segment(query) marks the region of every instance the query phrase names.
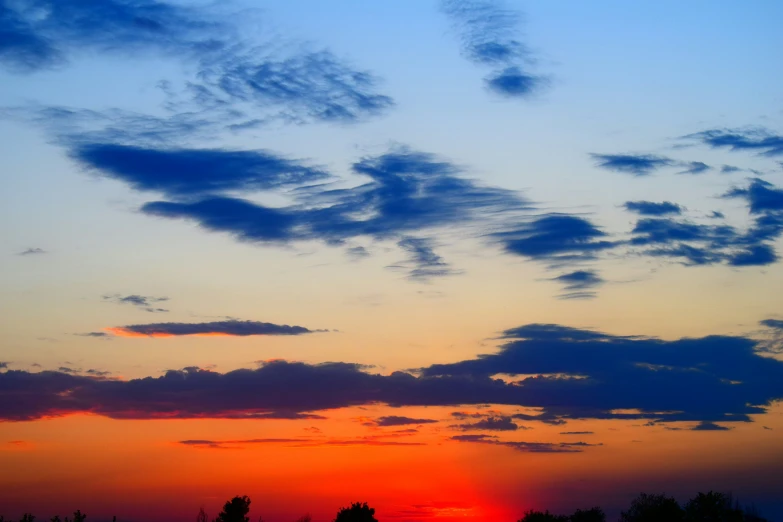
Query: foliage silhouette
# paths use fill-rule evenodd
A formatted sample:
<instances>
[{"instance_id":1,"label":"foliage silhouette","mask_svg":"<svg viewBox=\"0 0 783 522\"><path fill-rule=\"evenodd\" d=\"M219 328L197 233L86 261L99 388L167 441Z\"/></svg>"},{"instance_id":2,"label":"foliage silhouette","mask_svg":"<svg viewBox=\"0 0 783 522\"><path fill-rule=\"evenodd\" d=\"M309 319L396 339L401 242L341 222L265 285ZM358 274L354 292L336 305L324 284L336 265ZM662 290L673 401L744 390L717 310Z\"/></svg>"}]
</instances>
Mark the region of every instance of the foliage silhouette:
<instances>
[{"instance_id":1,"label":"foliage silhouette","mask_svg":"<svg viewBox=\"0 0 783 522\"><path fill-rule=\"evenodd\" d=\"M620 522L679 522L683 520L683 511L675 499L662 494L658 495L641 493L638 497L633 500L628 511L621 512Z\"/></svg>"},{"instance_id":2,"label":"foliage silhouette","mask_svg":"<svg viewBox=\"0 0 783 522\"><path fill-rule=\"evenodd\" d=\"M707 493L699 493L687 503L684 509L685 513L685 520L688 522L742 522L744 518L742 512L738 506L732 508L732 499L730 495L710 491Z\"/></svg>"},{"instance_id":3,"label":"foliage silhouette","mask_svg":"<svg viewBox=\"0 0 783 522\"><path fill-rule=\"evenodd\" d=\"M375 509L369 507L367 503L354 502L348 507L341 508L336 515L334 522L379 522L374 517Z\"/></svg>"},{"instance_id":4,"label":"foliage silhouette","mask_svg":"<svg viewBox=\"0 0 783 522\"><path fill-rule=\"evenodd\" d=\"M223 509L215 520L215 522L249 522L249 518L247 515L249 511L251 501L249 497L245 496L236 496L225 503Z\"/></svg>"},{"instance_id":5,"label":"foliage silhouette","mask_svg":"<svg viewBox=\"0 0 783 522\"><path fill-rule=\"evenodd\" d=\"M586 510L577 509L575 513L569 517L570 522L605 522L606 518L605 514L600 507L593 507L593 508Z\"/></svg>"},{"instance_id":6,"label":"foliage silhouette","mask_svg":"<svg viewBox=\"0 0 783 522\"><path fill-rule=\"evenodd\" d=\"M568 517L563 515L556 515L552 514L548 511L543 512L532 510L526 511L523 517L519 522L568 522Z\"/></svg>"},{"instance_id":7,"label":"foliage silhouette","mask_svg":"<svg viewBox=\"0 0 783 522\"><path fill-rule=\"evenodd\" d=\"M628 510L621 513L619 522L770 522L761 516L753 506L742 506L732 498L730 494L710 491L706 493L699 493L688 501L683 509L675 499L664 494L649 494L641 493L632 501ZM606 522L605 512L599 507L593 507L585 510L578 509L571 515L559 515L544 511L528 510L518 522ZM248 516L251 500L247 496L236 496L227 502L213 522L251 522ZM379 522L375 517L375 509L369 507L367 503L354 502L338 511L333 522ZM79 510L73 512L73 520L66 516L63 522L85 522L86 515ZM196 522L208 522L208 516L202 506L196 518ZM34 522L36 518L32 513L24 513L18 522ZM310 514L304 514L295 522L313 522ZM60 522L60 517L56 514L49 522ZM0 522L13 522L1 516ZM118 517L114 516L112 522L116 522ZM264 522L260 516L257 522Z\"/></svg>"}]
</instances>

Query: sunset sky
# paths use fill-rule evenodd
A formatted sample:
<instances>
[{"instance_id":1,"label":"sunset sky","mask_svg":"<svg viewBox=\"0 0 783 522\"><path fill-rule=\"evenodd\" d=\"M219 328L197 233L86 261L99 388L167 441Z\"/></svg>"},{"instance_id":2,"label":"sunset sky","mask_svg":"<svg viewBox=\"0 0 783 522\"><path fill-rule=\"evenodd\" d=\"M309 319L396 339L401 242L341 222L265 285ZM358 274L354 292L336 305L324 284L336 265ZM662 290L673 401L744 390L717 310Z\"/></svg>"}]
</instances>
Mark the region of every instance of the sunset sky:
<instances>
[{"instance_id":1,"label":"sunset sky","mask_svg":"<svg viewBox=\"0 0 783 522\"><path fill-rule=\"evenodd\" d=\"M515 521L531 507L559 512L602 505L612 519L641 491L670 494L683 502L698 491L725 490L773 520L783 520L783 110L782 3L774 0L732 1L326 0L0 0L0 336L0 514L15 520L28 510L44 520L80 509L93 521L192 521L202 506L213 518L228 497L250 495L252 521L291 522L305 513L329 522L340 507L361 500L376 508L378 520Z\"/></svg>"}]
</instances>

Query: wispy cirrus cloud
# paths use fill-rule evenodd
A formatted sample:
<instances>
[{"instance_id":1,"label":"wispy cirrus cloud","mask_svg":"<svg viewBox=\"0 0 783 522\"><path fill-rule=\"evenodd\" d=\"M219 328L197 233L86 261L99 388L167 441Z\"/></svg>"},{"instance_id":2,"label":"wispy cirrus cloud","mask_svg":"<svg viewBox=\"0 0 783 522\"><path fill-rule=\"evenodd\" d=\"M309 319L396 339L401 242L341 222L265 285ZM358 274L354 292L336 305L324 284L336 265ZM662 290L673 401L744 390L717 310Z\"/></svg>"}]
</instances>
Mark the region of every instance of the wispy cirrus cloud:
<instances>
[{"instance_id":1,"label":"wispy cirrus cloud","mask_svg":"<svg viewBox=\"0 0 783 522\"><path fill-rule=\"evenodd\" d=\"M207 449L240 449L250 445L261 445L272 444L293 447L349 446L422 446L427 445L422 442L391 440L387 440L387 436L381 435L341 439L335 438L318 438L312 437L290 438L271 438L224 440L192 439L179 441L179 444L192 447Z\"/></svg>"},{"instance_id":2,"label":"wispy cirrus cloud","mask_svg":"<svg viewBox=\"0 0 783 522\"><path fill-rule=\"evenodd\" d=\"M325 330L311 330L301 326L281 325L256 321L225 320L221 321L198 323L175 323L177 322L141 324L107 328L107 331L114 335L122 337L141 337L158 338L193 335L206 336L233 336L240 337L260 335L264 336L273 335L300 335L321 332Z\"/></svg>"},{"instance_id":3,"label":"wispy cirrus cloud","mask_svg":"<svg viewBox=\"0 0 783 522\"><path fill-rule=\"evenodd\" d=\"M763 127L751 127L749 128L731 128L711 129L687 135L681 137L681 140L696 141L713 148L724 148L735 151L746 151L757 152L764 156L777 156L783 154L783 136Z\"/></svg>"},{"instance_id":4,"label":"wispy cirrus cloud","mask_svg":"<svg viewBox=\"0 0 783 522\"><path fill-rule=\"evenodd\" d=\"M528 49L519 39L521 14L505 7L503 1L477 0L441 0L441 9L449 18L457 31L462 42L462 53L465 58L478 65L488 67L493 71L485 77L485 84L490 91L511 98L523 98L535 93L549 83L545 77L531 72L534 62Z\"/></svg>"},{"instance_id":5,"label":"wispy cirrus cloud","mask_svg":"<svg viewBox=\"0 0 783 522\"><path fill-rule=\"evenodd\" d=\"M237 21L252 18L250 10L241 16L210 6L191 6L155 0L42 0L34 3L20 2L0 6L0 30L4 35L0 48L0 63L13 72L28 73L67 65L72 60L89 53L138 58L163 56L196 65L197 72L177 94L168 83L166 91L173 99L168 103L180 113L211 112L231 117L233 127L248 126L259 121L259 117L246 118L242 106L264 110L264 117L298 122L313 121L354 122L383 112L394 104L391 98L376 91L377 79L370 73L357 69L327 50L312 50L303 45L284 45L269 41L250 41L243 36Z\"/></svg>"},{"instance_id":6,"label":"wispy cirrus cloud","mask_svg":"<svg viewBox=\"0 0 783 522\"><path fill-rule=\"evenodd\" d=\"M636 176L647 176L660 169L677 165L676 161L664 156L649 154L600 154L594 153L589 155L595 160L597 166L604 169L629 174Z\"/></svg>"},{"instance_id":7,"label":"wispy cirrus cloud","mask_svg":"<svg viewBox=\"0 0 783 522\"><path fill-rule=\"evenodd\" d=\"M434 241L429 238L403 237L397 244L401 249L409 254L409 260L402 268L409 267L408 278L415 281L425 282L434 277L440 277L458 274L461 272L452 268L442 257L435 253L433 245Z\"/></svg>"},{"instance_id":8,"label":"wispy cirrus cloud","mask_svg":"<svg viewBox=\"0 0 783 522\"><path fill-rule=\"evenodd\" d=\"M155 307L155 303L165 302L170 299L167 297L145 296L136 294L132 294L124 296L119 294L103 295L103 300L121 304L126 304L135 306L148 312L168 312L168 309L158 308Z\"/></svg>"},{"instance_id":9,"label":"wispy cirrus cloud","mask_svg":"<svg viewBox=\"0 0 783 522\"><path fill-rule=\"evenodd\" d=\"M600 446L603 444L590 444L583 442L561 442L557 443L539 442L513 441L505 441L492 437L484 435L470 436L472 435L466 435L462 436L455 436L451 439L460 442L487 444L508 447L517 451L527 453L577 453L582 452L585 447Z\"/></svg>"},{"instance_id":10,"label":"wispy cirrus cloud","mask_svg":"<svg viewBox=\"0 0 783 522\"><path fill-rule=\"evenodd\" d=\"M515 431L519 429L525 429L527 428L521 427L512 421L511 417L505 416L490 416L474 423L458 424L449 427L465 431L476 430L501 431Z\"/></svg>"},{"instance_id":11,"label":"wispy cirrus cloud","mask_svg":"<svg viewBox=\"0 0 783 522\"><path fill-rule=\"evenodd\" d=\"M559 296L562 299L587 299L595 297L596 295L593 289L604 284L605 280L594 270L578 270L576 271L560 275L553 278L550 280L563 284L565 292Z\"/></svg>"},{"instance_id":12,"label":"wispy cirrus cloud","mask_svg":"<svg viewBox=\"0 0 783 522\"><path fill-rule=\"evenodd\" d=\"M683 174L689 174L694 175L701 174L708 171L713 168L703 162L699 161L692 161L682 164L686 169L680 173Z\"/></svg>"},{"instance_id":13,"label":"wispy cirrus cloud","mask_svg":"<svg viewBox=\"0 0 783 522\"><path fill-rule=\"evenodd\" d=\"M435 419L418 418L414 418L402 416L382 416L373 421L375 425L382 427L410 425L415 425L436 423L439 421Z\"/></svg>"},{"instance_id":14,"label":"wispy cirrus cloud","mask_svg":"<svg viewBox=\"0 0 783 522\"><path fill-rule=\"evenodd\" d=\"M48 252L38 247L32 247L24 250L18 253L17 255L22 256L40 255L45 254Z\"/></svg>"}]
</instances>

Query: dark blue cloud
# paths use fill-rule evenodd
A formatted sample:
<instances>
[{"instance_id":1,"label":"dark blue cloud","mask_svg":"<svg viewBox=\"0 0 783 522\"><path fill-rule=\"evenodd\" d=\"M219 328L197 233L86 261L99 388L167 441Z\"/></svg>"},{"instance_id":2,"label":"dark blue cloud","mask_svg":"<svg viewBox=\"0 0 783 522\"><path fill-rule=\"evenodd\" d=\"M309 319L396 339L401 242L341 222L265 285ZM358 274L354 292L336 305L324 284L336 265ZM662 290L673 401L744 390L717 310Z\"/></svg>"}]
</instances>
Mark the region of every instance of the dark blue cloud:
<instances>
[{"instance_id":1,"label":"dark blue cloud","mask_svg":"<svg viewBox=\"0 0 783 522\"><path fill-rule=\"evenodd\" d=\"M499 416L497 417L489 417L473 423L459 424L450 427L465 431L476 430L501 431L517 431L520 427L512 421L511 417L505 416Z\"/></svg>"},{"instance_id":2,"label":"dark blue cloud","mask_svg":"<svg viewBox=\"0 0 783 522\"><path fill-rule=\"evenodd\" d=\"M254 370L244 369L221 373L195 368L167 372L162 377L125 380L60 372L32 372L10 370L0 373L0 420L25 420L84 412L115 418L271 418L280 412L309 415L327 409L382 403L395 407L409 406L508 405L541 410L538 415L514 414L510 418L561 424L571 419L640 419L667 422L694 421L708 423L751 422L751 416L764 413L772 402L783 398L783 362L762 354L763 342L746 337L713 336L668 340L639 336L622 336L555 325L527 325L505 331L507 342L494 353L451 364L432 365L414 374L397 372L388 375L370 374L361 365L346 363L309 364L272 361ZM493 377L497 374L520 376L516 383Z\"/></svg>"},{"instance_id":3,"label":"dark blue cloud","mask_svg":"<svg viewBox=\"0 0 783 522\"><path fill-rule=\"evenodd\" d=\"M721 248L731 243L737 236L737 232L734 228L727 225L704 225L671 218L642 218L637 221L632 231L634 236L631 240L632 245L643 246L657 244L668 244L674 242L704 242L715 248Z\"/></svg>"},{"instance_id":4,"label":"dark blue cloud","mask_svg":"<svg viewBox=\"0 0 783 522\"><path fill-rule=\"evenodd\" d=\"M144 213L161 217L193 220L208 230L230 233L242 241L280 243L304 240L319 240L332 245L341 245L350 239L363 236L378 240L395 239L401 248L410 254L413 267L410 276L417 280L454 272L432 249L432 239L408 237L411 232L422 234L458 226L468 230L515 218L530 208L529 203L514 191L484 186L461 176L461 169L432 155L403 149L378 156L365 158L353 165L353 172L370 181L350 188L336 188L332 185L314 185L289 192L294 201L290 206L273 208L238 198L219 196L187 201L161 201L148 203L141 208Z\"/></svg>"},{"instance_id":5,"label":"dark blue cloud","mask_svg":"<svg viewBox=\"0 0 783 522\"><path fill-rule=\"evenodd\" d=\"M743 199L747 204L753 222L744 232L726 224L703 224L685 220L667 217L642 218L637 221L632 231L631 246L643 247L642 254L651 256L683 259L688 265L704 265L722 263L737 267L770 265L778 260L773 242L783 234L783 191L763 180L757 178L751 180L746 187L736 187L724 194L723 198ZM711 219L724 218L722 213L712 212Z\"/></svg>"},{"instance_id":6,"label":"dark blue cloud","mask_svg":"<svg viewBox=\"0 0 783 522\"><path fill-rule=\"evenodd\" d=\"M450 264L444 261L442 257L436 254L433 249L433 240L425 238L405 237L396 244L404 251L410 255L409 264L412 265L408 275L409 279L416 281L426 281L434 277L439 277L458 274L459 272L451 268Z\"/></svg>"},{"instance_id":7,"label":"dark blue cloud","mask_svg":"<svg viewBox=\"0 0 783 522\"><path fill-rule=\"evenodd\" d=\"M675 214L678 215L682 213L682 207L674 203L666 201L658 203L659 202L641 201L629 201L624 204L625 209L631 212L646 216L659 216Z\"/></svg>"},{"instance_id":8,"label":"dark blue cloud","mask_svg":"<svg viewBox=\"0 0 783 522\"><path fill-rule=\"evenodd\" d=\"M576 271L560 275L551 279L564 285L564 289L566 293L560 295L560 299L587 299L595 297L596 294L590 290L604 284L605 280L599 276L597 272L593 270L578 270Z\"/></svg>"},{"instance_id":9,"label":"dark blue cloud","mask_svg":"<svg viewBox=\"0 0 783 522\"><path fill-rule=\"evenodd\" d=\"M747 200L751 214L762 215L769 213L776 213L783 212L783 191L770 183L758 178L753 178L747 188L735 188L729 191L724 197L731 198L741 198Z\"/></svg>"},{"instance_id":10,"label":"dark blue cloud","mask_svg":"<svg viewBox=\"0 0 783 522\"><path fill-rule=\"evenodd\" d=\"M712 129L684 136L683 139L698 141L713 148L726 148L736 151L754 151L766 156L774 156L783 154L783 136L778 135L767 129L763 128L725 129Z\"/></svg>"},{"instance_id":11,"label":"dark blue cloud","mask_svg":"<svg viewBox=\"0 0 783 522\"><path fill-rule=\"evenodd\" d=\"M155 303L164 302L170 299L167 297L144 296L135 294L124 296L117 294L111 295L104 295L103 300L114 302L118 304L129 304L137 307L149 312L167 312L168 310L155 307Z\"/></svg>"},{"instance_id":12,"label":"dark blue cloud","mask_svg":"<svg viewBox=\"0 0 783 522\"><path fill-rule=\"evenodd\" d=\"M119 336L140 337L146 336L151 337L161 337L195 335L216 335L239 336L268 335L299 335L324 331L322 330L312 330L299 326L280 325L255 321L227 320L223 321L200 323L158 323L129 325L110 328L111 333Z\"/></svg>"},{"instance_id":13,"label":"dark blue cloud","mask_svg":"<svg viewBox=\"0 0 783 522\"><path fill-rule=\"evenodd\" d=\"M329 175L319 168L305 166L300 162L283 158L267 151L234 151L215 149L155 149L113 144L93 143L79 146L70 154L81 163L105 176L125 181L135 190L160 192L170 197L203 195L231 191L266 190L321 180Z\"/></svg>"},{"instance_id":14,"label":"dark blue cloud","mask_svg":"<svg viewBox=\"0 0 783 522\"><path fill-rule=\"evenodd\" d=\"M488 76L485 80L487 87L492 91L498 94L508 97L521 97L526 96L534 92L541 87L543 81L541 77L526 73L518 67L509 67Z\"/></svg>"},{"instance_id":15,"label":"dark blue cloud","mask_svg":"<svg viewBox=\"0 0 783 522\"><path fill-rule=\"evenodd\" d=\"M88 52L108 53L117 56L165 56L196 64L196 74L186 85L183 95L173 93L168 83L163 84L171 99L168 106L187 112L193 109L212 111L234 106L234 119L228 126L236 129L263 120L257 115L248 118L239 108L242 104L267 110L263 116L298 121L332 121L351 122L381 113L393 105L391 98L376 92L376 78L368 72L356 69L327 50L313 51L300 47L287 54L272 50L281 48L278 42L249 43L241 35L236 22L248 17L230 16L211 7L194 7L154 0L37 0L33 3L4 4L0 9L0 63L15 71L34 71L67 63L69 59Z\"/></svg>"},{"instance_id":16,"label":"dark blue cloud","mask_svg":"<svg viewBox=\"0 0 783 522\"><path fill-rule=\"evenodd\" d=\"M773 329L783 330L783 320L775 319L766 319L759 322L764 326Z\"/></svg>"},{"instance_id":17,"label":"dark blue cloud","mask_svg":"<svg viewBox=\"0 0 783 522\"><path fill-rule=\"evenodd\" d=\"M482 355L475 359L451 364L435 365L422 369L423 377L470 376L477 379L498 374L528 375L516 386L538 398L535 406L545 409L538 419L599 418L637 418L715 422L750 421L749 415L763 412L769 404L783 396L783 362L760 355L760 341L742 337L713 336L670 341L646 337L623 337L554 325L528 325L503 332L509 340L497 353ZM619 413L615 410L639 410L635 413Z\"/></svg>"},{"instance_id":18,"label":"dark blue cloud","mask_svg":"<svg viewBox=\"0 0 783 522\"><path fill-rule=\"evenodd\" d=\"M53 48L49 41L38 35L26 20L15 10L5 5L0 5L0 62L13 71L25 72L51 66L60 62L61 57L57 50Z\"/></svg>"},{"instance_id":19,"label":"dark blue cloud","mask_svg":"<svg viewBox=\"0 0 783 522\"><path fill-rule=\"evenodd\" d=\"M395 104L390 97L374 92L378 80L368 72L356 70L328 51L304 51L289 57L264 56L265 52L253 49L244 54L224 56L204 66L199 75L200 84L190 84L192 100L202 107L215 107L220 105L245 102L259 107L279 107L279 116L291 121L304 122L309 120L351 122L382 113Z\"/></svg>"},{"instance_id":20,"label":"dark blue cloud","mask_svg":"<svg viewBox=\"0 0 783 522\"><path fill-rule=\"evenodd\" d=\"M460 442L465 442L489 444L508 447L520 452L529 453L570 453L581 452L583 447L599 446L602 444L590 444L582 442L567 443L569 442L553 443L532 442L518 441L501 441L494 437L483 435L458 435L450 438Z\"/></svg>"},{"instance_id":21,"label":"dark blue cloud","mask_svg":"<svg viewBox=\"0 0 783 522\"><path fill-rule=\"evenodd\" d=\"M257 242L285 242L304 238L296 227L310 214L301 214L291 210L270 208L240 199L215 197L190 203L167 202L163 201L147 203L141 209L145 214L174 219L187 219L196 221L200 226L208 230L230 233L242 241Z\"/></svg>"},{"instance_id":22,"label":"dark blue cloud","mask_svg":"<svg viewBox=\"0 0 783 522\"><path fill-rule=\"evenodd\" d=\"M495 237L500 240L505 250L509 253L555 264L593 259L597 253L615 247L617 243L604 240L607 234L583 217L561 214L551 214L539 217L512 230L496 234Z\"/></svg>"},{"instance_id":23,"label":"dark blue cloud","mask_svg":"<svg viewBox=\"0 0 783 522\"><path fill-rule=\"evenodd\" d=\"M687 162L688 163L683 164L687 169L681 173L684 174L691 174L695 175L700 174L712 169L710 166L702 162L697 161Z\"/></svg>"},{"instance_id":24,"label":"dark blue cloud","mask_svg":"<svg viewBox=\"0 0 783 522\"><path fill-rule=\"evenodd\" d=\"M713 422L703 422L690 429L693 431L727 431L733 428L719 425Z\"/></svg>"},{"instance_id":25,"label":"dark blue cloud","mask_svg":"<svg viewBox=\"0 0 783 522\"><path fill-rule=\"evenodd\" d=\"M479 65L491 67L494 71L485 78L486 86L493 92L508 97L524 97L529 96L547 83L546 78L528 72L532 65L529 53L525 47L518 39L520 15L512 10L506 9L501 1L479 0L442 0L441 7L444 13L450 18L462 41L462 54L469 60Z\"/></svg>"},{"instance_id":26,"label":"dark blue cloud","mask_svg":"<svg viewBox=\"0 0 783 522\"><path fill-rule=\"evenodd\" d=\"M413 418L401 416L383 416L375 419L374 424L383 427L407 425L416 424L414 425L436 423L439 421L432 419Z\"/></svg>"},{"instance_id":27,"label":"dark blue cloud","mask_svg":"<svg viewBox=\"0 0 783 522\"><path fill-rule=\"evenodd\" d=\"M725 174L737 172L743 170L740 168L735 166L724 164L721 168L721 173L727 173Z\"/></svg>"},{"instance_id":28,"label":"dark blue cloud","mask_svg":"<svg viewBox=\"0 0 783 522\"><path fill-rule=\"evenodd\" d=\"M678 163L669 158L661 156L655 155L615 154L598 154L594 153L590 156L595 160L598 167L618 172L630 174L637 176L646 176L661 168L674 166Z\"/></svg>"}]
</instances>

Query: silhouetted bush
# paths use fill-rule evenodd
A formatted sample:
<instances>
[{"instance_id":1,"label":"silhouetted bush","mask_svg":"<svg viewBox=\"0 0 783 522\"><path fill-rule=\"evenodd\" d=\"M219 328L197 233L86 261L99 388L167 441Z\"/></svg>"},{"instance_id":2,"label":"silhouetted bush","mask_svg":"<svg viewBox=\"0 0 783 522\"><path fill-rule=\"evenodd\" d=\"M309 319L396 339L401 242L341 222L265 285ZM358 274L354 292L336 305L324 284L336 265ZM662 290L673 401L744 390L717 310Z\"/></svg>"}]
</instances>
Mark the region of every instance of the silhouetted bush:
<instances>
[{"instance_id":1,"label":"silhouetted bush","mask_svg":"<svg viewBox=\"0 0 783 522\"><path fill-rule=\"evenodd\" d=\"M350 507L345 507L340 509L337 514L334 522L379 522L374 517L375 509L369 507L367 503L357 503L352 503Z\"/></svg>"},{"instance_id":2,"label":"silhouetted bush","mask_svg":"<svg viewBox=\"0 0 783 522\"><path fill-rule=\"evenodd\" d=\"M568 522L568 517L564 516L551 514L549 511L542 512L533 510L530 510L524 513L522 520L521 518L519 522Z\"/></svg>"},{"instance_id":3,"label":"silhouetted bush","mask_svg":"<svg viewBox=\"0 0 783 522\"><path fill-rule=\"evenodd\" d=\"M569 517L570 522L606 522L606 517L603 511L600 507L593 507L593 508L586 510L577 509L576 512Z\"/></svg>"},{"instance_id":4,"label":"silhouetted bush","mask_svg":"<svg viewBox=\"0 0 783 522\"><path fill-rule=\"evenodd\" d=\"M248 512L251 501L249 497L245 496L235 496L234 498L226 502L223 508L216 519L216 522L249 522Z\"/></svg>"},{"instance_id":5,"label":"silhouetted bush","mask_svg":"<svg viewBox=\"0 0 783 522\"><path fill-rule=\"evenodd\" d=\"M642 493L632 501L631 506L628 511L621 512L620 522L679 522L683 520L683 510L674 498L663 495L648 494Z\"/></svg>"}]
</instances>

